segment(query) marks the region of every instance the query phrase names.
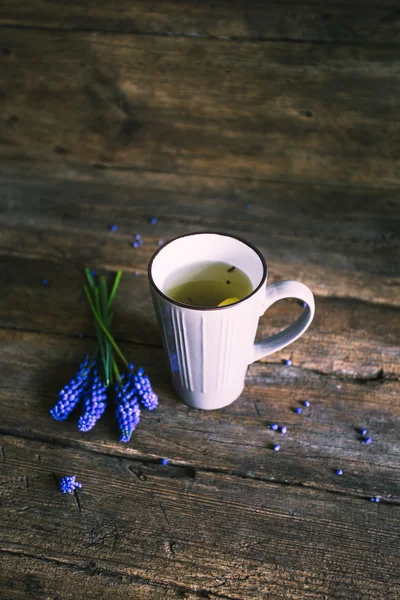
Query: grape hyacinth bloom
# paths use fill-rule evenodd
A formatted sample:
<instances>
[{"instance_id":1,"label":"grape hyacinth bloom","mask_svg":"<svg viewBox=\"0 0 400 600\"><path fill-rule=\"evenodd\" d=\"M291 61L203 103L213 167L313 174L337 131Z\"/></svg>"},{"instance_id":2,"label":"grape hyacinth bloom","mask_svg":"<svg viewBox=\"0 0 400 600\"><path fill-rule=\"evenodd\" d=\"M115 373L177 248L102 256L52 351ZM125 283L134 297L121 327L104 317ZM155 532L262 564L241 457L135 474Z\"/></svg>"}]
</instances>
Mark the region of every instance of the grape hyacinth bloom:
<instances>
[{"instance_id":1,"label":"grape hyacinth bloom","mask_svg":"<svg viewBox=\"0 0 400 600\"><path fill-rule=\"evenodd\" d=\"M130 380L116 388L117 392L116 400L117 404L116 417L121 433L120 441L126 443L130 441L132 434L140 420L140 409L137 395L132 387Z\"/></svg>"},{"instance_id":2,"label":"grape hyacinth bloom","mask_svg":"<svg viewBox=\"0 0 400 600\"><path fill-rule=\"evenodd\" d=\"M94 369L90 384L83 397L84 412L78 422L78 429L82 432L86 432L93 428L94 425L104 412L106 407L106 387L102 382L99 376L97 369Z\"/></svg>"},{"instance_id":3,"label":"grape hyacinth bloom","mask_svg":"<svg viewBox=\"0 0 400 600\"><path fill-rule=\"evenodd\" d=\"M144 407L148 410L155 410L158 406L158 397L154 392L151 385L150 381L148 377L145 373L143 368L138 369L136 374L133 373L133 365L129 365L130 371L128 377L131 384L139 400Z\"/></svg>"},{"instance_id":4,"label":"grape hyacinth bloom","mask_svg":"<svg viewBox=\"0 0 400 600\"><path fill-rule=\"evenodd\" d=\"M89 357L86 357L85 361L80 366L80 368L76 375L59 393L59 399L55 406L50 411L51 416L57 421L61 421L65 420L75 407L82 397L89 384L89 377L92 366L89 362Z\"/></svg>"},{"instance_id":5,"label":"grape hyacinth bloom","mask_svg":"<svg viewBox=\"0 0 400 600\"><path fill-rule=\"evenodd\" d=\"M68 493L72 494L75 490L77 488L81 488L82 484L76 481L76 476L64 476L60 481L59 488L62 493Z\"/></svg>"}]
</instances>

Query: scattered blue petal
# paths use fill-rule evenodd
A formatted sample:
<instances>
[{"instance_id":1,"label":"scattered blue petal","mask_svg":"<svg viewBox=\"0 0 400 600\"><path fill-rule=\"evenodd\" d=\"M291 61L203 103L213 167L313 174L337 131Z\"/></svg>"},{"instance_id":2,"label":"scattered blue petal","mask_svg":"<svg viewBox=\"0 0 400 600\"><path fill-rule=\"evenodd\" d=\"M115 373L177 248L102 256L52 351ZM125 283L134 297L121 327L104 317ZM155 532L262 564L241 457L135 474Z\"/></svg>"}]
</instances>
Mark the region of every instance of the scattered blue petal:
<instances>
[{"instance_id":1,"label":"scattered blue petal","mask_svg":"<svg viewBox=\"0 0 400 600\"><path fill-rule=\"evenodd\" d=\"M302 409L301 407L297 407L295 410L296 415L297 414L301 414L302 413Z\"/></svg>"},{"instance_id":2,"label":"scattered blue petal","mask_svg":"<svg viewBox=\"0 0 400 600\"><path fill-rule=\"evenodd\" d=\"M309 406L310 408L310 402L308 400L304 400L303 403L304 406L308 408Z\"/></svg>"},{"instance_id":3,"label":"scattered blue petal","mask_svg":"<svg viewBox=\"0 0 400 600\"><path fill-rule=\"evenodd\" d=\"M115 225L110 225L109 227L109 231L112 232L116 232L118 230L118 226L114 224Z\"/></svg>"},{"instance_id":4,"label":"scattered blue petal","mask_svg":"<svg viewBox=\"0 0 400 600\"><path fill-rule=\"evenodd\" d=\"M169 462L167 458L162 458L161 460L161 464L163 465L167 465Z\"/></svg>"},{"instance_id":5,"label":"scattered blue petal","mask_svg":"<svg viewBox=\"0 0 400 600\"><path fill-rule=\"evenodd\" d=\"M274 451L276 452L280 451L280 446L279 444L275 444L273 448Z\"/></svg>"},{"instance_id":6,"label":"scattered blue petal","mask_svg":"<svg viewBox=\"0 0 400 600\"><path fill-rule=\"evenodd\" d=\"M364 428L360 430L360 432L362 436L366 436L367 434L367 429Z\"/></svg>"},{"instance_id":7,"label":"scattered blue petal","mask_svg":"<svg viewBox=\"0 0 400 600\"><path fill-rule=\"evenodd\" d=\"M283 360L283 364L287 365L288 366L292 366L293 364L293 363L292 359L288 358L290 359L285 359Z\"/></svg>"},{"instance_id":8,"label":"scattered blue petal","mask_svg":"<svg viewBox=\"0 0 400 600\"><path fill-rule=\"evenodd\" d=\"M90 273L93 277L97 275L97 271L95 270L91 270Z\"/></svg>"},{"instance_id":9,"label":"scattered blue petal","mask_svg":"<svg viewBox=\"0 0 400 600\"><path fill-rule=\"evenodd\" d=\"M287 427L285 426L281 426L280 429L281 434L284 434L282 435L286 434L287 430Z\"/></svg>"},{"instance_id":10,"label":"scattered blue petal","mask_svg":"<svg viewBox=\"0 0 400 600\"><path fill-rule=\"evenodd\" d=\"M271 429L275 431L278 430L278 426L279 428L278 424L274 423L275 424L271 424L270 427Z\"/></svg>"},{"instance_id":11,"label":"scattered blue petal","mask_svg":"<svg viewBox=\"0 0 400 600\"><path fill-rule=\"evenodd\" d=\"M362 440L362 444L367 444L365 445L371 444L372 440L372 438L368 437L367 437Z\"/></svg>"},{"instance_id":12,"label":"scattered blue petal","mask_svg":"<svg viewBox=\"0 0 400 600\"><path fill-rule=\"evenodd\" d=\"M46 279L42 279L41 283L42 283L43 286L47 286L49 285L49 281Z\"/></svg>"},{"instance_id":13,"label":"scattered blue petal","mask_svg":"<svg viewBox=\"0 0 400 600\"><path fill-rule=\"evenodd\" d=\"M159 247L163 245L164 243L164 241L160 239L161 240L158 240L157 244Z\"/></svg>"},{"instance_id":14,"label":"scattered blue petal","mask_svg":"<svg viewBox=\"0 0 400 600\"><path fill-rule=\"evenodd\" d=\"M158 222L157 218L154 217L150 219L150 224L152 224L153 225L158 223Z\"/></svg>"},{"instance_id":15,"label":"scattered blue petal","mask_svg":"<svg viewBox=\"0 0 400 600\"><path fill-rule=\"evenodd\" d=\"M59 487L60 491L63 493L68 493L72 494L75 490L77 488L82 488L82 484L76 481L76 476L65 476L60 480Z\"/></svg>"},{"instance_id":16,"label":"scattered blue petal","mask_svg":"<svg viewBox=\"0 0 400 600\"><path fill-rule=\"evenodd\" d=\"M336 475L341 476L343 473L344 472L340 469L337 469L335 472Z\"/></svg>"}]
</instances>

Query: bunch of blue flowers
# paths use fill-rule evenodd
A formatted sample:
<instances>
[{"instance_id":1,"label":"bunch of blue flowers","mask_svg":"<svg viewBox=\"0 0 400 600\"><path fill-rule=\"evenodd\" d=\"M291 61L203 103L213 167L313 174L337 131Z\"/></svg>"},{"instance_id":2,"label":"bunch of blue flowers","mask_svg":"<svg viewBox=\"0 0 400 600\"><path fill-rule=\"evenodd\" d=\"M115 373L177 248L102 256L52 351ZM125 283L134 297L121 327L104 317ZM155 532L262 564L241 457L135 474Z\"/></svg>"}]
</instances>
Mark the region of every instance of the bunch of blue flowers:
<instances>
[{"instance_id":1,"label":"bunch of blue flowers","mask_svg":"<svg viewBox=\"0 0 400 600\"><path fill-rule=\"evenodd\" d=\"M117 291L122 272L118 271L109 294L106 278L101 276L97 287L93 275L88 268L84 270L89 284L83 287L93 314L98 346L92 358L86 357L73 378L59 393L58 403L49 411L54 420L64 421L79 403L83 408L78 423L78 431L85 432L91 430L106 409L108 396L114 391L115 397L117 422L120 430L120 442L129 442L140 419L140 404L149 411L158 407L158 399L152 388L150 381L142 368L135 371L134 366L127 361L110 333L110 327L112 318L111 307ZM126 373L121 374L116 359L121 361L126 369Z\"/></svg>"}]
</instances>

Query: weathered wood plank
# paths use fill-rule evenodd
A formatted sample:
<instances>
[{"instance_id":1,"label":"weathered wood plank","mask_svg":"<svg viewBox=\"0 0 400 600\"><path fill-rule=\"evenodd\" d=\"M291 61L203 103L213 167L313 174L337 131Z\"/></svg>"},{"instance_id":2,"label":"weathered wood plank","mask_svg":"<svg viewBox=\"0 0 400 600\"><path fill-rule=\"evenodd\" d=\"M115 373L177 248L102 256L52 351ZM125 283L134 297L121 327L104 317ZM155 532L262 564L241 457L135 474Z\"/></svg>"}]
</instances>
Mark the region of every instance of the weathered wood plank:
<instances>
[{"instance_id":1,"label":"weathered wood plank","mask_svg":"<svg viewBox=\"0 0 400 600\"><path fill-rule=\"evenodd\" d=\"M0 404L2 416L1 430L14 435L57 441L63 445L71 445L118 456L145 457L152 460L166 456L179 464L197 468L234 472L240 475L329 490L364 497L378 494L388 499L400 499L398 430L399 422L398 382L381 380L359 383L311 373L281 365L254 364L249 370L246 387L240 399L228 407L217 411L201 411L190 409L178 401L170 388L161 349L132 345L121 345L131 361L146 368L160 397L160 406L153 414L143 410L142 421L128 446L119 443L112 408L89 434L80 434L76 427L77 415L63 423L54 422L47 411L54 404L58 390L66 383L85 353L92 348L91 342L61 337L2 330L1 335L2 361L0 367ZM374 442L369 446L361 445L359 427L367 427ZM269 429L268 425L274 422L287 425L288 433L284 436ZM293 411L306 397L313 405L300 416ZM334 470L341 467L346 474L342 477L336 477ZM279 440L281 452L275 453L271 446Z\"/></svg>"},{"instance_id":2,"label":"weathered wood plank","mask_svg":"<svg viewBox=\"0 0 400 600\"><path fill-rule=\"evenodd\" d=\"M130 582L132 592L141 584L180 588L181 598L188 591L195 597L208 597L209 592L219 598L248 599L353 598L394 600L399 589L393 575L397 572L399 544L395 507L322 492L188 469L179 466L144 463L133 459L103 456L5 437L2 441L3 451L1 496L2 508L1 549L9 553L21 553L45 562L41 569L31 564L36 577L29 582L34 593L49 586L48 579L54 569L72 574L77 570L88 588L93 575L95 586L108 586L113 575L113 586L123 588ZM77 499L63 496L56 489L55 478L67 472L75 473L84 486ZM81 591L68 584L69 598L83 597Z\"/></svg>"},{"instance_id":3,"label":"weathered wood plank","mask_svg":"<svg viewBox=\"0 0 400 600\"><path fill-rule=\"evenodd\" d=\"M0 156L44 160L55 152L59 161L70 159L87 163L214 175L381 184L399 184L399 63L392 49L363 47L299 44L294 52L291 44L267 42L261 44L162 37L19 30L5 28L1 31L3 52L0 56L1 111L3 123L0 133Z\"/></svg>"},{"instance_id":4,"label":"weathered wood plank","mask_svg":"<svg viewBox=\"0 0 400 600\"><path fill-rule=\"evenodd\" d=\"M280 363L283 358L291 357L295 366L327 374L360 379L386 378L400 378L400 322L398 308L369 304L360 301L325 298L317 298L316 316L311 327L304 336L289 347L266 358L267 363ZM48 261L10 257L0 255L0 327L53 334L61 334L78 337L79 333L93 338L94 333L89 309L83 296L82 288L84 277L80 267L69 263L59 265ZM154 313L146 274L136 275L127 271L122 278L115 306L116 316L113 333L118 340L156 346L162 346ZM258 339L275 334L297 318L303 310L296 301L283 301L271 307L260 321ZM49 286L42 286L42 279L49 280Z\"/></svg>"},{"instance_id":5,"label":"weathered wood plank","mask_svg":"<svg viewBox=\"0 0 400 600\"><path fill-rule=\"evenodd\" d=\"M71 563L62 556L57 558L45 559L32 556L32 549L29 549L29 557L21 552L0 551L2 567L0 574L1 595L8 600L39 600L43 598L54 600L82 600L82 593L87 600L125 600L132 597L136 600L173 600L177 599L196 600L205 596L180 586L168 583L164 584L158 581L149 581L148 577L142 577L124 574L109 568L99 568L95 560L90 558ZM212 600L221 600L222 596L216 596L210 593L207 597ZM41 527L35 523L32 527Z\"/></svg>"},{"instance_id":6,"label":"weathered wood plank","mask_svg":"<svg viewBox=\"0 0 400 600\"><path fill-rule=\"evenodd\" d=\"M122 269L144 274L158 239L168 240L177 235L198 230L222 231L244 237L261 249L269 265L270 279L300 279L310 286L316 295L353 298L380 304L400 305L400 283L398 277L400 270L400 197L398 191L389 190L241 180L157 173L101 171L79 167L65 167L50 176L51 167L19 163L15 166L3 164L0 194L0 253L53 261L54 267L43 265L43 278L52 279L54 270L67 261L81 268L86 264L94 268ZM132 248L133 235L140 231L145 241L144 246L136 250ZM107 232L111 221L120 228L114 235ZM150 225L149 221L155 215L159 221L157 226Z\"/></svg>"},{"instance_id":7,"label":"weathered wood plank","mask_svg":"<svg viewBox=\"0 0 400 600\"><path fill-rule=\"evenodd\" d=\"M357 43L366 44L399 44L400 36L398 5L392 0L378 2L331 2L327 5L316 1L301 2L297 1L266 3L261 1L247 0L192 3L168 0L161 3L153 0L140 0L133 3L126 0L117 0L111 5L104 1L83 4L62 1L38 0L33 5L12 0L4 0L0 14L0 24L22 27L38 27L130 33L227 39L277 40Z\"/></svg>"}]
</instances>

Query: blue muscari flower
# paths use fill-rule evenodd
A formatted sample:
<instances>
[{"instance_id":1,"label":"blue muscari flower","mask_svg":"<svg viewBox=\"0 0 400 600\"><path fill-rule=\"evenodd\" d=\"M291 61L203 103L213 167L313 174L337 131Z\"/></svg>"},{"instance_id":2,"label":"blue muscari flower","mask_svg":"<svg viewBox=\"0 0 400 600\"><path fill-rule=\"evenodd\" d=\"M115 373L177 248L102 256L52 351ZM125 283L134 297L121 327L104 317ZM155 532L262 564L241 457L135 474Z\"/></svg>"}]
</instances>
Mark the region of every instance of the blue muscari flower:
<instances>
[{"instance_id":1,"label":"blue muscari flower","mask_svg":"<svg viewBox=\"0 0 400 600\"><path fill-rule=\"evenodd\" d=\"M139 400L144 407L148 410L153 410L158 407L158 398L153 390L148 376L144 372L144 368L139 368L136 374L134 374L132 368L130 373L128 374L128 378Z\"/></svg>"},{"instance_id":2,"label":"blue muscari flower","mask_svg":"<svg viewBox=\"0 0 400 600\"><path fill-rule=\"evenodd\" d=\"M82 484L76 481L76 476L64 476L61 480L60 479L59 488L62 493L73 493L76 488L81 488Z\"/></svg>"},{"instance_id":3,"label":"blue muscari flower","mask_svg":"<svg viewBox=\"0 0 400 600\"><path fill-rule=\"evenodd\" d=\"M105 411L107 394L106 393L106 387L102 382L99 376L97 369L94 369L92 375L90 383L83 396L83 401L84 411L78 422L78 429L82 432L86 432L92 429L96 422L102 415Z\"/></svg>"},{"instance_id":4,"label":"blue muscari flower","mask_svg":"<svg viewBox=\"0 0 400 600\"><path fill-rule=\"evenodd\" d=\"M131 381L128 379L125 384L123 377L122 379L121 385L116 387L117 392L116 399L117 404L116 415L117 420L121 433L120 441L125 443L130 441L132 434L140 420L140 409L137 395L132 387Z\"/></svg>"},{"instance_id":5,"label":"blue muscari flower","mask_svg":"<svg viewBox=\"0 0 400 600\"><path fill-rule=\"evenodd\" d=\"M86 357L85 361L80 365L80 369L75 376L59 393L59 399L55 406L50 411L51 416L57 421L61 421L65 420L75 407L82 397L89 384L90 380L89 376L93 365L88 363L90 358Z\"/></svg>"}]
</instances>

